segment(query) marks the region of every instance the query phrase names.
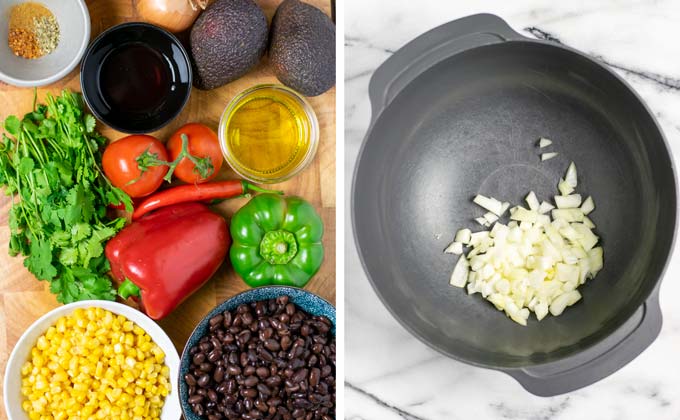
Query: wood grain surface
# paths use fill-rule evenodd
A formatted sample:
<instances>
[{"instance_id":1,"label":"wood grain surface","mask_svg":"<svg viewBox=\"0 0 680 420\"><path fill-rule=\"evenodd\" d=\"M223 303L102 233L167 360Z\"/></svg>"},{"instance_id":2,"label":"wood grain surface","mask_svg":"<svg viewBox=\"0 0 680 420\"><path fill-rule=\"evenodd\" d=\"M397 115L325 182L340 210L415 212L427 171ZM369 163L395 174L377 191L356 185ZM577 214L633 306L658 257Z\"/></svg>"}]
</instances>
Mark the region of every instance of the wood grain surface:
<instances>
[{"instance_id":1,"label":"wood grain surface","mask_svg":"<svg viewBox=\"0 0 680 420\"><path fill-rule=\"evenodd\" d=\"M320 126L320 143L316 157L309 167L298 176L275 186L291 195L299 195L312 203L320 213L325 224L325 260L319 272L305 288L335 304L335 111L335 88L318 97L308 98L316 113ZM23 265L23 258L8 256L9 229L8 224L8 213L11 203L4 194L0 194L0 372L4 374L6 361L15 343L28 326L43 314L60 305L49 291L47 283L38 281ZM227 260L208 283L159 323L169 335L180 353L196 323L218 303L249 288L234 272ZM200 122L216 130L221 115L227 103L237 94L247 88L259 83L278 83L265 58L245 76L223 87L210 91L192 90L190 101L180 115L169 125L152 134L164 141L179 127L188 122ZM120 23L139 20L132 0L87 0L91 18L93 38L106 29ZM0 122L13 113L20 117L31 109L33 100L33 89L13 87L0 82ZM49 86L38 89L38 100L42 100L47 92L56 94L65 88L80 92L79 69L77 68L62 80ZM228 219L239 208L246 203L246 199L234 199L213 207ZM270 21L280 0L255 0L262 8ZM97 129L112 141L125 135L99 123ZM303 0L316 6L331 16L331 0ZM218 179L236 179L236 175L225 162ZM6 418L3 400L0 418Z\"/></svg>"}]
</instances>

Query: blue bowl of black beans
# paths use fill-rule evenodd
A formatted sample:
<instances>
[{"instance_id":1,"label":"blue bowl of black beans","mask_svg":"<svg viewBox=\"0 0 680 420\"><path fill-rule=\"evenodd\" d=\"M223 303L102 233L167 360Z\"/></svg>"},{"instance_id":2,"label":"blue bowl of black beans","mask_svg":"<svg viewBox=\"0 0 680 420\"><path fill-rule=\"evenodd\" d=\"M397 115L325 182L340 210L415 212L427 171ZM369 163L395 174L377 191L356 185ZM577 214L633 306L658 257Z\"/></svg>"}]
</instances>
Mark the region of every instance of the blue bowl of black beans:
<instances>
[{"instance_id":1,"label":"blue bowl of black beans","mask_svg":"<svg viewBox=\"0 0 680 420\"><path fill-rule=\"evenodd\" d=\"M281 286L268 286L249 290L234 296L214 308L196 327L185 346L180 363L179 387L182 410L186 420L249 419L335 419L336 371L335 308L325 300L303 289Z\"/></svg>"}]
</instances>

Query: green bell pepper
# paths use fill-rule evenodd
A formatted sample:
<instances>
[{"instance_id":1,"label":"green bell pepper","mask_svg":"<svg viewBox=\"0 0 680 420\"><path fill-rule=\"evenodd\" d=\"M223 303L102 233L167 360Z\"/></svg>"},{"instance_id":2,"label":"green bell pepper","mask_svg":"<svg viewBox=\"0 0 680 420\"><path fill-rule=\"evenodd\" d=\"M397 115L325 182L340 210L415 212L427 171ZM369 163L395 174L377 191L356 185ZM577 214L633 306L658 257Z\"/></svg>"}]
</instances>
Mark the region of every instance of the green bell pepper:
<instances>
[{"instance_id":1,"label":"green bell pepper","mask_svg":"<svg viewBox=\"0 0 680 420\"><path fill-rule=\"evenodd\" d=\"M312 205L299 197L283 197L273 194L262 194L253 198L233 215L230 229L233 242L230 251L230 260L235 271L252 288L271 284L304 287L321 266L324 253L321 241L323 236L323 221Z\"/></svg>"}]
</instances>

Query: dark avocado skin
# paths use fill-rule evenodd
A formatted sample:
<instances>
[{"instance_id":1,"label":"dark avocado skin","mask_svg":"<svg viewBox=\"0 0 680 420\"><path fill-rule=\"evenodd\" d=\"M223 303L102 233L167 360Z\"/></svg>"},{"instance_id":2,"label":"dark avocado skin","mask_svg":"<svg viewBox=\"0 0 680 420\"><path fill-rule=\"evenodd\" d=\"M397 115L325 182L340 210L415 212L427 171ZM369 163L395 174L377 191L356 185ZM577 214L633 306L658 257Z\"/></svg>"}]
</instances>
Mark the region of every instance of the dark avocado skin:
<instances>
[{"instance_id":1,"label":"dark avocado skin","mask_svg":"<svg viewBox=\"0 0 680 420\"><path fill-rule=\"evenodd\" d=\"M315 7L296 0L286 0L278 8L272 22L270 48L269 55L271 64L278 79L285 85L307 96L316 96L325 92L335 85L336 76L335 57L335 26L327 15Z\"/></svg>"},{"instance_id":2,"label":"dark avocado skin","mask_svg":"<svg viewBox=\"0 0 680 420\"><path fill-rule=\"evenodd\" d=\"M217 0L208 7L198 18L191 29L190 40L191 49L194 65L194 85L201 89L212 89L226 84L242 76L258 63L267 48L268 28L267 21L263 11L251 0Z\"/></svg>"}]
</instances>

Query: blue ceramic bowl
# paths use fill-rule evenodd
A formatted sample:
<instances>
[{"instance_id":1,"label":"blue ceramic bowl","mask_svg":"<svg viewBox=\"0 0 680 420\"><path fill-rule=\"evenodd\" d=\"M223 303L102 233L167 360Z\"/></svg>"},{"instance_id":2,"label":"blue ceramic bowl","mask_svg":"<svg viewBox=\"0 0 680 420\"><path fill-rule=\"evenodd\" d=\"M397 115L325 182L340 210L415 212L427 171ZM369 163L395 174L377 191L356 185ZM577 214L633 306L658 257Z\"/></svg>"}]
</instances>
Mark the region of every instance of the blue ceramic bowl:
<instances>
[{"instance_id":1,"label":"blue ceramic bowl","mask_svg":"<svg viewBox=\"0 0 680 420\"><path fill-rule=\"evenodd\" d=\"M189 350L198 343L201 338L209 332L209 320L216 315L228 310L234 310L240 305L265 300L274 299L283 295L289 296L290 301L309 314L320 316L324 316L330 320L333 326L332 333L335 334L336 328L336 314L335 309L329 302L310 292L297 288L282 286L266 286L245 291L230 298L217 306L203 318L194 330L184 348L180 362L178 382L179 396L182 410L186 420L203 420L194 413L187 402L188 396L188 387L183 379L184 375L188 372L191 362L189 355Z\"/></svg>"}]
</instances>

